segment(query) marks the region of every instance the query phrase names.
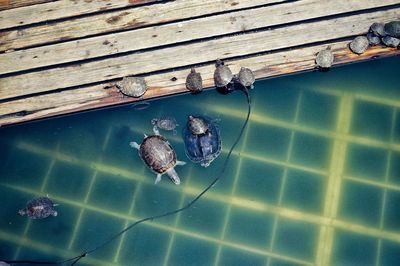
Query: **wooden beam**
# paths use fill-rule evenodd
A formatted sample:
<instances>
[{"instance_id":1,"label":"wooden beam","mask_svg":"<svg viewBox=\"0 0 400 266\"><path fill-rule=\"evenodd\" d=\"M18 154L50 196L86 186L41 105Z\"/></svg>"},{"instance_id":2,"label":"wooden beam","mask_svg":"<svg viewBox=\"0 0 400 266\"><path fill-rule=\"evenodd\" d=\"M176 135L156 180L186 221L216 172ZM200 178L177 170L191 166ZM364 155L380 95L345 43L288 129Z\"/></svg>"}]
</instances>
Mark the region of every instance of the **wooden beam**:
<instances>
[{"instance_id":1,"label":"wooden beam","mask_svg":"<svg viewBox=\"0 0 400 266\"><path fill-rule=\"evenodd\" d=\"M248 10L240 11L204 18L169 24L157 27L153 27L90 38L41 47L0 54L0 74L2 74L65 63L133 51L181 42L241 32L245 30L252 30L317 18L389 5L399 1L395 0L385 1L370 1L364 2L357 0L340 0L332 1L309 0L296 2L288 4L251 9L251 17ZM290 12L287 11L290 4Z\"/></svg>"},{"instance_id":2,"label":"wooden beam","mask_svg":"<svg viewBox=\"0 0 400 266\"><path fill-rule=\"evenodd\" d=\"M0 125L4 125L16 123L68 113L75 112L119 104L139 101L140 99L125 97L121 95L112 83L104 83L99 85L80 88L7 102L0 104ZM363 55L354 55L348 48L348 41L341 41L292 50L274 53L237 60L226 61L226 64L230 66L234 72L238 72L241 66L245 66L254 70L257 79L312 69L315 67L315 54L330 45L335 56L335 60L334 65L365 60L381 56L400 55L400 51L396 49L376 46L368 49ZM186 92L185 80L190 69L184 69L167 73L146 76L146 79L150 87L143 99L146 99ZM212 63L196 69L202 74L205 88L214 86L213 78L213 74L215 67Z\"/></svg>"},{"instance_id":3,"label":"wooden beam","mask_svg":"<svg viewBox=\"0 0 400 266\"><path fill-rule=\"evenodd\" d=\"M34 23L45 22L60 19L70 18L76 16L105 11L147 3L158 2L163 0L113 0L93 1L73 0L75 1L67 0L60 0L55 2L51 2L39 5L31 5L15 9L11 9L0 12L0 29L4 29L13 27L29 25Z\"/></svg>"},{"instance_id":4,"label":"wooden beam","mask_svg":"<svg viewBox=\"0 0 400 266\"><path fill-rule=\"evenodd\" d=\"M54 1L56 0L0 0L0 11L5 10L23 7L24 6L28 6L40 4Z\"/></svg>"},{"instance_id":5,"label":"wooden beam","mask_svg":"<svg viewBox=\"0 0 400 266\"><path fill-rule=\"evenodd\" d=\"M58 68L7 77L0 80L0 99L7 99L20 96L49 91L119 78L129 75L141 75L151 72L213 61L217 58L230 58L274 50L297 47L301 45L327 41L334 39L348 37L365 33L372 23L378 21L386 22L397 18L400 8L339 18L304 24L290 26L273 30L250 33L196 43L123 56Z\"/></svg>"},{"instance_id":6,"label":"wooden beam","mask_svg":"<svg viewBox=\"0 0 400 266\"><path fill-rule=\"evenodd\" d=\"M156 24L163 23L221 12L231 11L271 3L278 3L290 0L184 0L177 0L166 4L155 4L150 7L145 6L127 10L109 12L104 14L74 19L56 23L23 29L11 30L0 33L0 51L10 50L56 42L96 35L129 29L133 29Z\"/></svg>"}]
</instances>

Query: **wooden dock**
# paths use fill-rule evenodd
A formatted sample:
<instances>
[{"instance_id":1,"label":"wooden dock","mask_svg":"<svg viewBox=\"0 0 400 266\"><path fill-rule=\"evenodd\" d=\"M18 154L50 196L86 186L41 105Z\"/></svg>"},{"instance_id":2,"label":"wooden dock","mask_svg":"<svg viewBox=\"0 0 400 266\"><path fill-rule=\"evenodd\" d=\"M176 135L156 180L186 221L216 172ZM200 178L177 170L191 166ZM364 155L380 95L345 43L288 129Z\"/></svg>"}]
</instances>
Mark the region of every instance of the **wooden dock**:
<instances>
[{"instance_id":1,"label":"wooden dock","mask_svg":"<svg viewBox=\"0 0 400 266\"><path fill-rule=\"evenodd\" d=\"M347 45L352 38L366 33L373 22L386 22L400 18L400 0L201 0L102 0L0 0L0 126L62 114L137 101L139 99L122 96L114 84L124 76L135 75L145 77L149 87L144 99L186 92L185 79L193 65L202 75L205 87L213 87L214 59L221 58L236 72L243 66L251 68L258 79L312 69L315 65L315 54L330 45L335 56L335 65L384 56L400 54L398 49L379 46L369 48L365 54L357 55L350 52Z\"/></svg>"}]
</instances>

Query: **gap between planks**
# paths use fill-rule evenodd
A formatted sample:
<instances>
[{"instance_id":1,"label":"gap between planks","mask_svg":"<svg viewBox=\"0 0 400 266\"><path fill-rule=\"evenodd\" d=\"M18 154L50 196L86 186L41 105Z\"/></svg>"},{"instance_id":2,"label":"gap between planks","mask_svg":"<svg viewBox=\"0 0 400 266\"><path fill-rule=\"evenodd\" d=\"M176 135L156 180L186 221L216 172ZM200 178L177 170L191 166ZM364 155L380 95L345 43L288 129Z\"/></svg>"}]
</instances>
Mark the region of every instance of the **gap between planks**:
<instances>
[{"instance_id":1,"label":"gap between planks","mask_svg":"<svg viewBox=\"0 0 400 266\"><path fill-rule=\"evenodd\" d=\"M174 45L178 43L236 33L264 28L328 16L386 6L399 1L382 1L378 4L370 1L365 3L358 0L349 0L331 1L309 0L290 3L290 13L288 10L289 4L270 6L235 12L160 26L106 35L40 47L0 54L0 74L4 74L27 70L36 68L118 54L168 45Z\"/></svg>"},{"instance_id":2,"label":"gap between planks","mask_svg":"<svg viewBox=\"0 0 400 266\"><path fill-rule=\"evenodd\" d=\"M214 61L217 58L232 58L280 49L295 48L302 45L328 41L332 39L349 37L365 33L373 22L378 21L386 22L392 20L398 16L400 8L390 10L350 16L336 19L326 20L308 24L302 24L273 30L252 33L185 45L128 55L53 69L7 77L0 79L0 99L2 100L60 89L84 85L119 78L130 75L141 75L152 72ZM325 30L334 27L335 31Z\"/></svg>"},{"instance_id":3,"label":"gap between planks","mask_svg":"<svg viewBox=\"0 0 400 266\"><path fill-rule=\"evenodd\" d=\"M117 11L80 18L70 19L66 21L22 29L11 30L0 33L0 51L4 51L12 49L19 49L24 47L35 46L51 42L57 42L107 33L111 32L138 28L152 25L180 20L222 12L226 12L235 10L274 3L286 2L291 0L204 0L200 1L196 0L177 0L167 4L157 4L150 6L145 6L127 10ZM384 0L388 2L393 0Z\"/></svg>"},{"instance_id":4,"label":"gap between planks","mask_svg":"<svg viewBox=\"0 0 400 266\"><path fill-rule=\"evenodd\" d=\"M69 18L98 12L110 11L118 8L131 7L148 3L166 2L167 0L105 0L100 1L84 0L86 1L78 0L58 0L60 1L46 3L39 5L31 5L15 9L11 9L0 12L0 30L43 22L48 22L53 20Z\"/></svg>"},{"instance_id":5,"label":"gap between planks","mask_svg":"<svg viewBox=\"0 0 400 266\"><path fill-rule=\"evenodd\" d=\"M6 102L0 104L0 125L10 124L68 113L131 102L139 101L140 99L128 97L123 97L113 85L112 83L105 83L100 85L78 88L73 90L69 90ZM244 59L227 61L226 64L230 66L235 74L242 65L253 69L257 79L291 73L311 69L315 67L315 54L320 50L325 48L330 45L335 56L334 65L370 59L373 57L386 56L400 54L398 50L390 48L380 47L374 47L369 49L362 55L356 55L350 52L347 47L348 41L331 43L294 50L252 57ZM182 70L161 74L147 76L146 79L150 87L144 96L144 100L152 98L186 92L185 80L190 69L182 69ZM209 64L196 69L202 74L204 87L213 87L213 73L215 68L213 64ZM27 112L27 115L10 115L10 113ZM174 76L178 80L170 81Z\"/></svg>"}]
</instances>

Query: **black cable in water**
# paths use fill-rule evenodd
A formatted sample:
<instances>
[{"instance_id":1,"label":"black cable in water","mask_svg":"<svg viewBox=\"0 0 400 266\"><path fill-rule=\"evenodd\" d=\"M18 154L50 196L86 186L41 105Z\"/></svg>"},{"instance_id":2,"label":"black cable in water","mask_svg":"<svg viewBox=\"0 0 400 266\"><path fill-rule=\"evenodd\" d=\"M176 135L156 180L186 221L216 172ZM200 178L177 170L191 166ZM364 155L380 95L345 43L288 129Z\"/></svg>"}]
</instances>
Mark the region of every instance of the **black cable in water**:
<instances>
[{"instance_id":1,"label":"black cable in water","mask_svg":"<svg viewBox=\"0 0 400 266\"><path fill-rule=\"evenodd\" d=\"M224 173L227 167L230 158L233 151L239 142L247 126L251 112L251 103L249 94L247 88L243 87L240 91L244 93L246 97L248 105L248 109L247 114L245 121L242 126L239 134L235 141L231 147L226 158L219 174L203 191L187 204L181 208L161 214L141 219L130 225L118 233L112 236L108 239L99 245L79 255L72 258L60 261L37 261L25 260L5 261L6 263L19 264L23 263L27 264L51 264L53 265L66 263L71 262L71 266L76 264L79 260L105 246L131 229L137 225L144 222L149 221L176 214L185 210L191 207L195 203L209 190L217 183Z\"/></svg>"}]
</instances>

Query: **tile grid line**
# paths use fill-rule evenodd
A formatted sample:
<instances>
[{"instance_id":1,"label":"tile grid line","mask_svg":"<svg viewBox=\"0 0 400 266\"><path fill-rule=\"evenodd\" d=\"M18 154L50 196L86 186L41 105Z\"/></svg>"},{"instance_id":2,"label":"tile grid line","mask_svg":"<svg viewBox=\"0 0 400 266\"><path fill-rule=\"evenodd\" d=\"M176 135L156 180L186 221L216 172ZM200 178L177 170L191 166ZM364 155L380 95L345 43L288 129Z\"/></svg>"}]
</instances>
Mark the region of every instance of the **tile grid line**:
<instances>
[{"instance_id":1,"label":"tile grid line","mask_svg":"<svg viewBox=\"0 0 400 266\"><path fill-rule=\"evenodd\" d=\"M348 143L342 139L335 139L333 145L330 164L330 173L328 179L327 189L325 195L324 216L331 221L336 218L338 208L341 194L341 190L343 175L345 168L347 149ZM333 248L334 229L330 223L320 226L319 238L315 260L316 265L329 265L331 261L332 250ZM354 95L350 93L343 93L340 104L337 116L337 122L336 131L344 134L348 134L350 130L354 103Z\"/></svg>"},{"instance_id":2,"label":"tile grid line","mask_svg":"<svg viewBox=\"0 0 400 266\"><path fill-rule=\"evenodd\" d=\"M253 112L250 120L254 123L278 127L290 130L300 131L308 134L331 139L338 139L357 144L366 145L379 148L400 151L400 143L394 143L390 144L376 139L366 137L340 133L333 131L321 129L316 128L308 126L304 126L300 124L295 124L274 118L261 113ZM239 118L243 118L243 113L237 110L233 109L226 108L219 106L206 105L206 107L215 112L221 112L231 117Z\"/></svg>"},{"instance_id":3,"label":"tile grid line","mask_svg":"<svg viewBox=\"0 0 400 266\"><path fill-rule=\"evenodd\" d=\"M213 243L217 243L222 242L217 239L215 239L189 231L187 231L177 228L172 228L168 226L154 222L145 225L148 226L167 231L175 231L180 234L202 240L206 240ZM247 251L270 256L278 257L281 255L274 254L255 248L244 246L239 243L230 242L226 241L222 241L227 246L245 250ZM121 219L129 219L135 221L140 218L134 217L130 217L125 214L113 213L109 213L106 211L101 209L97 209L92 206L83 206L95 211L102 213ZM374 237L382 237L396 241L400 243L400 235L393 239L392 233L386 233L386 235L380 235L383 233L376 230L373 231ZM333 225L340 228L347 229L349 228L353 230L354 224L347 224L346 222L338 221L334 221ZM63 202L74 205L81 206L81 203L79 203L64 199L60 198L57 198L58 202ZM31 193L36 194L37 192L29 190L25 188L18 188L8 185L7 187L20 190L26 193ZM365 229L365 233L368 234L371 229L360 227L357 232L363 233ZM305 264L309 265L308 263L297 260L296 261L301 264ZM283 210L283 214L288 212L288 210ZM291 258L290 261L294 261Z\"/></svg>"},{"instance_id":4,"label":"tile grid line","mask_svg":"<svg viewBox=\"0 0 400 266\"><path fill-rule=\"evenodd\" d=\"M175 241L176 235L176 231L173 231L170 236L170 238L168 244L167 249L164 260L162 264L163 265L167 266L172 252L173 250L172 248ZM177 228L182 212L179 212L176 217L172 227L175 228ZM182 207L184 203L185 197L186 199L186 195L182 190L179 204L179 206ZM187 183L189 184L192 176L191 174L193 169L193 165L189 170L188 172L188 176Z\"/></svg>"},{"instance_id":5,"label":"tile grid line","mask_svg":"<svg viewBox=\"0 0 400 266\"><path fill-rule=\"evenodd\" d=\"M379 229L382 230L384 222L386 206L388 190L387 188L384 188L380 217L379 222ZM390 174L392 155L392 151L389 150L388 152L386 164L385 169L384 183L387 185ZM392 140L393 142L396 117L396 108L392 108L392 114L391 127L389 141L391 144ZM376 266L379 266L381 262L382 240L383 239L379 238L377 247Z\"/></svg>"},{"instance_id":6,"label":"tile grid line","mask_svg":"<svg viewBox=\"0 0 400 266\"><path fill-rule=\"evenodd\" d=\"M143 183L138 181L137 183L138 183L134 191L132 199L127 215L130 216L131 216L135 208L136 199L141 192L141 190ZM118 262L120 259L121 254L121 250L123 249L126 236L127 232L120 237L120 240L113 260L114 262ZM127 218L126 220L123 227L124 228L125 228L131 223ZM143 175L146 170L145 168L141 168L143 169L142 174L143 172Z\"/></svg>"},{"instance_id":7,"label":"tile grid line","mask_svg":"<svg viewBox=\"0 0 400 266\"><path fill-rule=\"evenodd\" d=\"M224 218L223 225L219 239L224 240L231 214L232 204L229 204L227 207ZM243 158L240 156L238 160L237 168L236 169L236 173L234 177L234 180L232 184L232 188L230 194L232 197L235 193L237 188L237 184L239 177L241 173L241 170ZM244 151L245 148L248 141L248 136L250 129L251 125L250 121L244 133L242 143L241 145L239 154ZM215 266L219 265L221 253L222 251L222 246L223 245L219 244L217 250L217 251L213 265Z\"/></svg>"},{"instance_id":8,"label":"tile grid line","mask_svg":"<svg viewBox=\"0 0 400 266\"><path fill-rule=\"evenodd\" d=\"M84 208L81 208L76 222L74 228L72 232L73 232L69 241L68 248L68 250L72 248L76 240L77 234L80 228L81 223L85 210ZM91 180L89 185L84 199L83 202L85 204L87 203L91 195L94 185L96 182L98 175L98 170L94 168L94 171L91 177ZM108 128L102 147L102 151L104 152L107 146L111 134L112 128ZM99 155L98 162L101 163L102 161L102 154Z\"/></svg>"},{"instance_id":9,"label":"tile grid line","mask_svg":"<svg viewBox=\"0 0 400 266\"><path fill-rule=\"evenodd\" d=\"M277 206L281 206L283 198L284 189L286 185L288 171L288 167L284 167L284 170L282 176L281 186L280 186L278 199ZM275 215L273 223L270 245L269 251L272 252L273 251L275 242L278 225L279 216ZM285 160L285 163L289 163L290 159L291 161L294 140L295 134L295 130L291 130L291 133L287 152ZM300 111L300 108L302 100L303 94L303 90L300 90L300 92L296 103L296 107L294 117L292 123L297 123ZM270 257L265 265L267 266L271 266L272 261Z\"/></svg>"},{"instance_id":10,"label":"tile grid line","mask_svg":"<svg viewBox=\"0 0 400 266\"><path fill-rule=\"evenodd\" d=\"M50 162L49 166L43 179L43 181L40 188L40 196L45 196L43 195L42 195L44 190L46 187L52 171L56 162L56 158L53 157ZM23 238L25 239L30 229L32 223L32 219L27 217L26 216L27 220L23 234ZM19 245L14 255L14 260L17 259L21 251L21 245ZM58 152L59 148L59 141L56 146L56 152Z\"/></svg>"},{"instance_id":11,"label":"tile grid line","mask_svg":"<svg viewBox=\"0 0 400 266\"><path fill-rule=\"evenodd\" d=\"M326 224L327 222L325 218L310 214L305 213L301 213L295 210L284 208L279 208L274 206L261 203L256 204L248 199L244 198L237 198L235 197L231 199L218 195L211 193L205 196L215 200L225 202L232 202L238 206L238 207L249 208L263 212L274 213L286 217L304 221L316 224ZM383 238L389 239L393 239L393 241L400 242L400 236L395 235L391 232L386 232L384 231L379 233L373 228L366 227L361 225L351 226L349 225L355 225L346 222L346 221L334 220L332 221L334 226L363 234L371 235L378 235ZM99 209L93 206L81 204L82 203L59 197L58 196L58 201L63 201L70 204L87 208L101 212L107 213L112 216L119 217L122 215L114 213L114 211L110 210ZM35 195L40 192L8 184L3 184L7 187ZM183 190L187 193L194 195L200 191L200 189L186 188Z\"/></svg>"}]
</instances>

